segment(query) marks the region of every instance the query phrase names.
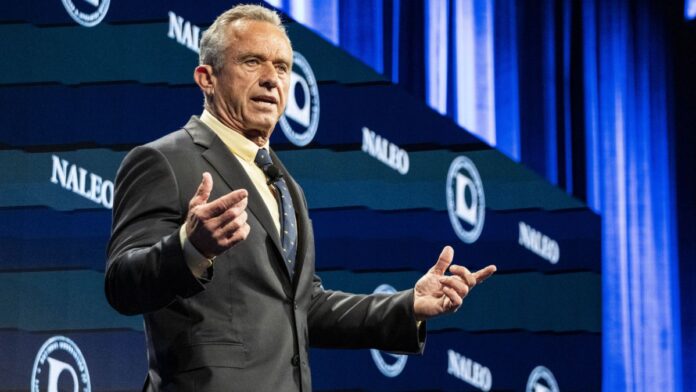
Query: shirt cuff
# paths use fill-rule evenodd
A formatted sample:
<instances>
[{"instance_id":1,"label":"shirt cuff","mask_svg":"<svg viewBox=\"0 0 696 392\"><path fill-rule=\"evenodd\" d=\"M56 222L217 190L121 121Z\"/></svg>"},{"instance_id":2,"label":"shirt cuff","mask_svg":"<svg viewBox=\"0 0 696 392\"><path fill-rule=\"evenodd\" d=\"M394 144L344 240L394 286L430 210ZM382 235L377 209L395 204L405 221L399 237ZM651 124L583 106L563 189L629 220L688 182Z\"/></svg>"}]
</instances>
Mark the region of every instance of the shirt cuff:
<instances>
[{"instance_id":1,"label":"shirt cuff","mask_svg":"<svg viewBox=\"0 0 696 392\"><path fill-rule=\"evenodd\" d=\"M179 237L185 261L191 271L196 278L201 278L212 265L215 258L209 259L200 253L188 239L186 232L186 222L181 227L179 233Z\"/></svg>"}]
</instances>

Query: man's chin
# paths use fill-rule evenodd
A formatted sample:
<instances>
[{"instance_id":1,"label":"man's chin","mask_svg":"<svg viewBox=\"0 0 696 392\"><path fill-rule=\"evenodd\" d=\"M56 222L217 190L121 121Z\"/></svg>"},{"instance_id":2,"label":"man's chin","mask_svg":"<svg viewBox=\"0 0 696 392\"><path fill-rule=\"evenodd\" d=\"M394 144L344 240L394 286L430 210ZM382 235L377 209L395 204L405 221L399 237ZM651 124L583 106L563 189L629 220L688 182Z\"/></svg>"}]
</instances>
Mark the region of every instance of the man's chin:
<instances>
[{"instance_id":1,"label":"man's chin","mask_svg":"<svg viewBox=\"0 0 696 392\"><path fill-rule=\"evenodd\" d=\"M278 121L280 117L275 114L265 114L263 115L254 116L254 118L247 119L246 123L255 128L260 129L264 129L268 128L273 129Z\"/></svg>"},{"instance_id":2,"label":"man's chin","mask_svg":"<svg viewBox=\"0 0 696 392\"><path fill-rule=\"evenodd\" d=\"M275 121L271 121L267 122L258 122L249 124L245 129L253 130L253 133L264 136L265 138L269 138L275 127L276 123Z\"/></svg>"}]
</instances>

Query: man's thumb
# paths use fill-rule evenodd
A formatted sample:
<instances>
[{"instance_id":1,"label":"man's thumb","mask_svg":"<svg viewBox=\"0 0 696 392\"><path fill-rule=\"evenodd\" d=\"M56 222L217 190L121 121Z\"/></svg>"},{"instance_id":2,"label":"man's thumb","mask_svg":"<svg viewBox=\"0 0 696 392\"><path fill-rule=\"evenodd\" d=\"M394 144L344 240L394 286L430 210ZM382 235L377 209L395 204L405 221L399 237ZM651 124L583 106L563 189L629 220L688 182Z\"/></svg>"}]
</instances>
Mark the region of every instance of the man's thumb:
<instances>
[{"instance_id":1,"label":"man's thumb","mask_svg":"<svg viewBox=\"0 0 696 392\"><path fill-rule=\"evenodd\" d=\"M189 204L189 210L195 207L206 203L212 191L213 183L212 176L208 172L204 172L202 176L202 180L195 194L191 200Z\"/></svg>"},{"instance_id":2,"label":"man's thumb","mask_svg":"<svg viewBox=\"0 0 696 392\"><path fill-rule=\"evenodd\" d=\"M442 275L446 272L453 260L454 252L453 248L449 246L445 246L442 251L436 263L432 268L431 271L438 275Z\"/></svg>"}]
</instances>

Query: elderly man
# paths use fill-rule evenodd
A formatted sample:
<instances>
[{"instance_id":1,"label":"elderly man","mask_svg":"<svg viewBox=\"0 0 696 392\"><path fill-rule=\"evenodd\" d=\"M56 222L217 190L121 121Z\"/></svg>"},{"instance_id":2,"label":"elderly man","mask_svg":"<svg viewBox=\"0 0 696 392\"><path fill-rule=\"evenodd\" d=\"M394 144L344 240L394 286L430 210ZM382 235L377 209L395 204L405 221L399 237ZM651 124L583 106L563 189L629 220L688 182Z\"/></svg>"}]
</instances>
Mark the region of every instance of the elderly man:
<instances>
[{"instance_id":1,"label":"elderly man","mask_svg":"<svg viewBox=\"0 0 696 392\"><path fill-rule=\"evenodd\" d=\"M423 351L426 318L457 310L470 289L496 271L493 265L474 273L461 266L450 266L454 251L446 246L433 268L417 282L414 289L390 295L359 295L325 290L315 273L314 240L304 193L269 147L269 138L286 105L293 56L292 47L277 14L263 7L246 5L233 8L219 16L201 39L200 63L193 76L205 97L205 108L200 118L193 116L182 129L131 151L121 164L116 181L113 229L109 247L105 287L109 303L122 314L144 314L149 366L146 391L311 391L308 346L366 348L415 353Z\"/></svg>"}]
</instances>

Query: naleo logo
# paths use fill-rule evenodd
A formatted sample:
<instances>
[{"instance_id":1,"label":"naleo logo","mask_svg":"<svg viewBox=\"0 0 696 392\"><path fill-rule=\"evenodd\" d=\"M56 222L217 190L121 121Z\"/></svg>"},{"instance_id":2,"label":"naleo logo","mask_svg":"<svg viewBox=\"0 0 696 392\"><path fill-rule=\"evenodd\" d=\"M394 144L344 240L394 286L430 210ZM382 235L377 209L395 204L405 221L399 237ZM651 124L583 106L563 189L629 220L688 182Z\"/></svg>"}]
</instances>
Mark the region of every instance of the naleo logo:
<instances>
[{"instance_id":1,"label":"naleo logo","mask_svg":"<svg viewBox=\"0 0 696 392\"><path fill-rule=\"evenodd\" d=\"M451 164L447 175L446 190L448 213L453 228L458 237L465 243L474 243L479 237L483 228L485 217L485 197L482 182L478 170L472 161L464 156L458 156Z\"/></svg>"},{"instance_id":2,"label":"naleo logo","mask_svg":"<svg viewBox=\"0 0 696 392\"><path fill-rule=\"evenodd\" d=\"M106 15L108 11L110 0L62 0L62 2L69 15L79 24L86 27L93 27L100 23Z\"/></svg>"},{"instance_id":3,"label":"naleo logo","mask_svg":"<svg viewBox=\"0 0 696 392\"><path fill-rule=\"evenodd\" d=\"M452 350L448 350L448 374L449 374L475 387L484 392L490 391L492 386L492 375L490 369Z\"/></svg>"},{"instance_id":4,"label":"naleo logo","mask_svg":"<svg viewBox=\"0 0 696 392\"><path fill-rule=\"evenodd\" d=\"M534 368L528 379L526 387L526 392L559 392L559 388L554 376L549 369L543 366L538 366Z\"/></svg>"},{"instance_id":5,"label":"naleo logo","mask_svg":"<svg viewBox=\"0 0 696 392\"><path fill-rule=\"evenodd\" d=\"M382 162L386 165L404 175L408 173L410 166L410 162L408 152L395 144L377 134L373 131L366 127L362 127L362 131L363 135L362 150L363 151Z\"/></svg>"},{"instance_id":6,"label":"naleo logo","mask_svg":"<svg viewBox=\"0 0 696 392\"><path fill-rule=\"evenodd\" d=\"M31 392L56 392L60 391L87 392L91 391L90 377L86 362L78 346L69 338L62 336L55 336L46 341L41 347L36 355L31 378Z\"/></svg>"},{"instance_id":7,"label":"naleo logo","mask_svg":"<svg viewBox=\"0 0 696 392\"><path fill-rule=\"evenodd\" d=\"M519 224L519 230L518 243L522 246L548 261L552 264L558 263L560 256L560 248L558 242L536 230L524 222L520 221Z\"/></svg>"},{"instance_id":8,"label":"naleo logo","mask_svg":"<svg viewBox=\"0 0 696 392\"><path fill-rule=\"evenodd\" d=\"M313 72L306 59L299 52L294 52L293 70L291 74L290 85L287 102L284 114L280 117L279 124L286 137L294 144L301 147L305 146L311 142L316 134L318 127L320 107L319 94L317 83Z\"/></svg>"},{"instance_id":9,"label":"naleo logo","mask_svg":"<svg viewBox=\"0 0 696 392\"><path fill-rule=\"evenodd\" d=\"M184 19L182 16L178 16L174 12L170 11L168 12L169 20L169 24L168 37L175 40L180 44L186 47L196 53L200 53L200 44L201 28Z\"/></svg>"},{"instance_id":10,"label":"naleo logo","mask_svg":"<svg viewBox=\"0 0 696 392\"><path fill-rule=\"evenodd\" d=\"M102 206L110 210L113 206L114 186L113 182L74 164L55 155L52 155L52 169L50 181L55 184L59 185L63 188Z\"/></svg>"}]
</instances>

